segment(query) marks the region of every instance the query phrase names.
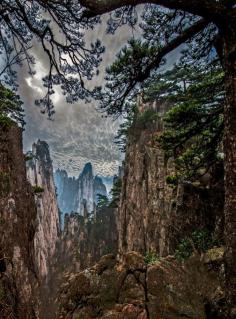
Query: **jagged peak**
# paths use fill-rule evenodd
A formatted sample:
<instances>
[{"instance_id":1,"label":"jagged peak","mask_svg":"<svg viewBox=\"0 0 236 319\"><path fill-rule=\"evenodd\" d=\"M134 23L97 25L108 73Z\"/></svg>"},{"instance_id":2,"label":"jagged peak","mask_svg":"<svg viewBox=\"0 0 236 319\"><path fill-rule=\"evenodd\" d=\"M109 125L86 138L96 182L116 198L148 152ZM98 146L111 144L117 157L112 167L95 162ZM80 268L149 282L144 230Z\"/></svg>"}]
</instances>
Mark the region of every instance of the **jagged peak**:
<instances>
[{"instance_id":1,"label":"jagged peak","mask_svg":"<svg viewBox=\"0 0 236 319\"><path fill-rule=\"evenodd\" d=\"M89 175L93 175L93 168L91 162L87 162L89 163L86 163L80 175L81 176L89 174Z\"/></svg>"}]
</instances>

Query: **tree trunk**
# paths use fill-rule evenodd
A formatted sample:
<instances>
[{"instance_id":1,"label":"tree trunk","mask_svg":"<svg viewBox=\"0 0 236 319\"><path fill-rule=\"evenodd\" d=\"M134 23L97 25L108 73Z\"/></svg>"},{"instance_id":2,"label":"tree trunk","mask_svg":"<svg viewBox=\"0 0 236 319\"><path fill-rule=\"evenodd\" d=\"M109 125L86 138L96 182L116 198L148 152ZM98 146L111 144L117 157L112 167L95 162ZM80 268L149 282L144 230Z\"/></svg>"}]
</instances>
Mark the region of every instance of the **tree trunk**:
<instances>
[{"instance_id":1,"label":"tree trunk","mask_svg":"<svg viewBox=\"0 0 236 319\"><path fill-rule=\"evenodd\" d=\"M226 97L226 101L224 115L225 125L224 148L225 158L224 162L225 174L225 228L226 252L225 256L226 264L226 292L227 302L229 309L229 318L236 318L236 31L232 30L227 30L227 34L223 38L223 58L225 73Z\"/></svg>"}]
</instances>

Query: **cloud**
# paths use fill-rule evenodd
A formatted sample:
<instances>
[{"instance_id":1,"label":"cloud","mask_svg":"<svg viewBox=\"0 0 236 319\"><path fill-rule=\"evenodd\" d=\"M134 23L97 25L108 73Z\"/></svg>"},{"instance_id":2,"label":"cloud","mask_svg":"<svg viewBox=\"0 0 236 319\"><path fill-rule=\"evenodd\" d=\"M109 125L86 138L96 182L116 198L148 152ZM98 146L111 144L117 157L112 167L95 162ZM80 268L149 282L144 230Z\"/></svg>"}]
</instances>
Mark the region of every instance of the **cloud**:
<instances>
[{"instance_id":1,"label":"cloud","mask_svg":"<svg viewBox=\"0 0 236 319\"><path fill-rule=\"evenodd\" d=\"M113 141L119 125L119 121L114 122L111 118L102 118L101 114L96 108L96 103L85 104L83 100L72 105L67 103L58 88L53 98L56 112L55 117L53 121L47 119L46 115L40 113L40 109L34 105L34 101L43 95L44 90L41 80L47 73L48 65L47 57L36 41L32 52L36 62L35 67L36 75L32 77L27 73L26 67L19 70L19 81L20 85L19 92L24 102L26 117L26 129L24 133L24 149L29 150L33 142L39 139L44 140L49 144L54 166L54 169L58 168L65 168L70 175L77 176L83 167L85 163L90 161L93 165L96 173L102 175L111 176L117 173L121 160L121 154L117 147ZM104 22L94 30L85 36L88 44L99 37L106 47L106 51L103 57L99 76L94 78L88 85L94 86L102 83L105 69L114 59L121 47L132 35L127 27L122 27L115 36L106 34Z\"/></svg>"}]
</instances>

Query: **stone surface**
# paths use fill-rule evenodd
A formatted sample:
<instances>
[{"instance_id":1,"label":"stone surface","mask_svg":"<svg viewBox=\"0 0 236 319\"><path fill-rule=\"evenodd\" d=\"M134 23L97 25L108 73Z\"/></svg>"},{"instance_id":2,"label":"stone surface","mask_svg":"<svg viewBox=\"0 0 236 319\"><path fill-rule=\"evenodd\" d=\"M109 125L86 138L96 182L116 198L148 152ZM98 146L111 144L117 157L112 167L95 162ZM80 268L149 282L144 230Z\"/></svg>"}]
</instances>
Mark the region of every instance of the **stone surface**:
<instances>
[{"instance_id":1,"label":"stone surface","mask_svg":"<svg viewBox=\"0 0 236 319\"><path fill-rule=\"evenodd\" d=\"M37 267L37 273L43 280L48 281L50 274L50 269L52 266L53 258L55 254L56 244L59 238L60 227L59 222L59 215L55 188L53 176L53 170L52 161L50 157L49 147L46 142L38 140L38 142L33 144L31 153L32 159L27 161L27 176L29 181L34 188L36 186L41 188L43 192L35 193L35 200L37 208L37 226L34 238L35 254L35 263Z\"/></svg>"},{"instance_id":2,"label":"stone surface","mask_svg":"<svg viewBox=\"0 0 236 319\"><path fill-rule=\"evenodd\" d=\"M135 252L131 252L124 255L122 262L118 262L113 254L102 257L98 264L91 268L79 273L66 275L65 282L60 291L59 300L60 307L56 318L65 319L79 318L126 319L173 319L188 318L192 319L225 318L222 312L218 312L215 309L214 316L210 317L209 314L213 309L217 303L221 303L224 299L223 288L221 273L219 264L222 264L222 259L213 267L215 260L210 260L208 264L204 264L201 260L200 255L192 256L186 263L182 264L178 263L172 256L162 258L154 264L150 265L145 264L142 256Z\"/></svg>"},{"instance_id":3,"label":"stone surface","mask_svg":"<svg viewBox=\"0 0 236 319\"><path fill-rule=\"evenodd\" d=\"M137 251L144 254L150 251L154 251L160 256L165 256L173 252L181 239L190 235L195 229L206 229L215 234L218 238L223 238L223 207L224 199L223 176L212 178L205 183L200 182L195 185L188 182L184 182L180 185L174 187L167 184L166 177L175 173L174 163L172 159L166 160L164 152L157 143L157 137L162 133L163 125L161 119L149 125L146 122L146 129L142 130L134 128L132 134L129 138L124 165L124 175L122 181L122 189L120 202L118 212L118 227L119 251L121 254L129 251Z\"/></svg>"},{"instance_id":4,"label":"stone surface","mask_svg":"<svg viewBox=\"0 0 236 319\"><path fill-rule=\"evenodd\" d=\"M31 187L26 178L25 159L22 150L22 130L15 125L8 127L0 126L0 235L0 318L7 318L32 319L37 318L38 308L38 303L36 295L36 289L38 286L38 282L35 270L34 257L35 252L34 247L34 236L36 228L37 212Z\"/></svg>"}]
</instances>

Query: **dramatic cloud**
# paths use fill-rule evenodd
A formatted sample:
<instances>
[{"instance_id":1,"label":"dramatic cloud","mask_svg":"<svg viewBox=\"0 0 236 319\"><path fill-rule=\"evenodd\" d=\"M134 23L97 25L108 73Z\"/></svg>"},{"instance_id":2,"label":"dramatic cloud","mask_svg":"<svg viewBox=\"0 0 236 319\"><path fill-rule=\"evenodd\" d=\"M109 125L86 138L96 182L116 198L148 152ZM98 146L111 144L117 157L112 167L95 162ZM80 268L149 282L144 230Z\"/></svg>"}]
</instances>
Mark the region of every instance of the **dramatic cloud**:
<instances>
[{"instance_id":1,"label":"dramatic cloud","mask_svg":"<svg viewBox=\"0 0 236 319\"><path fill-rule=\"evenodd\" d=\"M26 120L27 123L24 135L24 146L25 150L30 149L33 142L39 139L47 141L49 145L54 164L54 168L65 168L72 175L78 175L86 162L91 161L97 174L109 176L116 174L121 161L121 155L117 147L113 142L119 123L107 118L102 117L102 115L96 108L95 103L85 104L83 100L73 105L67 104L59 89L54 96L54 100L56 113L53 121L48 120L46 116L40 113L40 109L34 105L34 100L43 95L43 89L41 80L43 76L47 74L48 63L45 54L38 44L35 43L33 52L36 62L35 68L36 72L36 76L32 77L28 74L26 69L20 69L19 80L20 78L20 93L25 104ZM104 76L105 67L113 61L120 48L133 34L125 26L114 36L106 34L105 29L105 23L98 25L97 29L90 33L87 37L88 42L100 38L107 48L103 58L103 62L100 69L100 75L92 81L90 85L101 84Z\"/></svg>"}]
</instances>

